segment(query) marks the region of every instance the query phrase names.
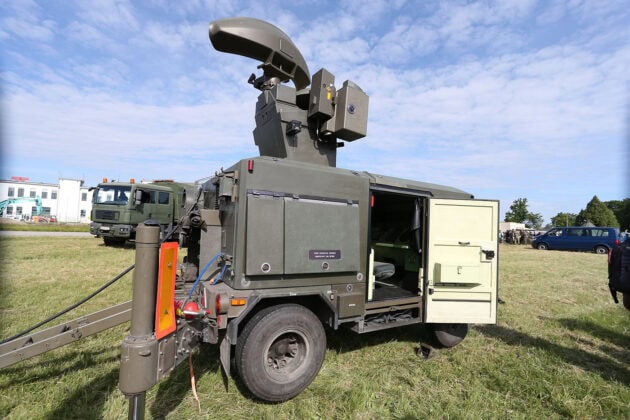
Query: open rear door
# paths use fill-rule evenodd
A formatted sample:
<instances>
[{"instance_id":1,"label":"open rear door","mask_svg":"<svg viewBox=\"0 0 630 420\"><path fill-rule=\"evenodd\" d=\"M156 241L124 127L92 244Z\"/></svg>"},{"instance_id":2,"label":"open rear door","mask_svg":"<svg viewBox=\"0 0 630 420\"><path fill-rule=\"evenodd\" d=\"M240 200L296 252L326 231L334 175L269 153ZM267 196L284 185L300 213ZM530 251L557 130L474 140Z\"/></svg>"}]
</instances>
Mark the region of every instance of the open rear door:
<instances>
[{"instance_id":1,"label":"open rear door","mask_svg":"<svg viewBox=\"0 0 630 420\"><path fill-rule=\"evenodd\" d=\"M498 202L481 200L428 199L428 236L426 245L425 292L425 323L496 323L497 316L498 228Z\"/></svg>"}]
</instances>

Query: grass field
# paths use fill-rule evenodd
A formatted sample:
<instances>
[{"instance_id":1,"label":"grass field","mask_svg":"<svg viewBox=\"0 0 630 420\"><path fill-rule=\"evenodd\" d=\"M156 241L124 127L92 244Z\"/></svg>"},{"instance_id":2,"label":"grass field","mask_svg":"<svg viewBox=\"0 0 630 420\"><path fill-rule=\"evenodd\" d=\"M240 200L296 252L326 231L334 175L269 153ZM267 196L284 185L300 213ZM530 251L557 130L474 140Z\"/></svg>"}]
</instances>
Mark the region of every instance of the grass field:
<instances>
[{"instance_id":1,"label":"grass field","mask_svg":"<svg viewBox=\"0 0 630 420\"><path fill-rule=\"evenodd\" d=\"M499 323L495 326L474 326L463 343L452 349L440 350L436 358L426 361L415 355L420 341L427 338L421 325L358 336L344 331L327 331L328 345L323 369L312 385L295 399L281 404L264 404L244 397L233 380L227 380L227 391L220 371L217 346L202 347L193 358L201 409L200 413L190 388L188 368L185 364L147 393L146 412L149 418L266 418L273 419L320 418L583 418L630 419L630 312L612 302L606 284L606 257L592 254L533 250L523 246L502 246L500 250L500 297L506 302L499 306ZM120 345L129 328L123 325L0 371L0 418L127 418L127 401L117 388ZM51 315L91 292L134 262L134 249L105 247L95 238L0 238L0 295L1 337L6 337ZM131 298L131 273L101 295L64 318L70 319Z\"/></svg>"},{"instance_id":2,"label":"grass field","mask_svg":"<svg viewBox=\"0 0 630 420\"><path fill-rule=\"evenodd\" d=\"M89 232L89 224L76 224L54 223L36 223L16 222L14 221L10 223L4 222L0 222L0 231L38 231L61 232Z\"/></svg>"}]
</instances>

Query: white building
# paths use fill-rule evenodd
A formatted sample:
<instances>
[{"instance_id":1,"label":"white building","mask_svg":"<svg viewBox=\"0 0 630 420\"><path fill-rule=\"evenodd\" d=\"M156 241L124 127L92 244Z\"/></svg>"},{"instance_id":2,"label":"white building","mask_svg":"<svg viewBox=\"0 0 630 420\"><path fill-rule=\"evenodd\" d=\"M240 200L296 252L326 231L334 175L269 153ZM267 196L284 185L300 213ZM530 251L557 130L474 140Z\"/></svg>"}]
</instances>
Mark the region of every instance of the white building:
<instances>
[{"instance_id":1,"label":"white building","mask_svg":"<svg viewBox=\"0 0 630 420\"><path fill-rule=\"evenodd\" d=\"M505 232L511 230L525 230L526 228L525 224L523 223L509 222L499 222L499 229L501 232Z\"/></svg>"},{"instance_id":2,"label":"white building","mask_svg":"<svg viewBox=\"0 0 630 420\"><path fill-rule=\"evenodd\" d=\"M59 178L59 184L54 184L28 181L28 178L12 177L12 180L0 180L0 197L2 217L29 221L37 212L36 201L40 198L42 207L42 215L48 217L55 217L58 222L69 223L89 223L92 204L92 192L85 186L83 180L67 179Z\"/></svg>"}]
</instances>

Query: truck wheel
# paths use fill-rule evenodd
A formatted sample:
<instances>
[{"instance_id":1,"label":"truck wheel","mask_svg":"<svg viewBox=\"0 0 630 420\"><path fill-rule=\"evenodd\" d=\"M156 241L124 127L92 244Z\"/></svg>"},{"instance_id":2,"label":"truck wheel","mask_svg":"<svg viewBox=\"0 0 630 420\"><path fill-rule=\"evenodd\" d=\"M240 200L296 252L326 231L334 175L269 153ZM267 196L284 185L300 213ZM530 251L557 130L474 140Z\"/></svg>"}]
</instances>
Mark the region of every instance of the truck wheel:
<instances>
[{"instance_id":1,"label":"truck wheel","mask_svg":"<svg viewBox=\"0 0 630 420\"><path fill-rule=\"evenodd\" d=\"M120 246L124 245L125 241L125 239L110 237L103 237L104 243L107 246Z\"/></svg>"},{"instance_id":2,"label":"truck wheel","mask_svg":"<svg viewBox=\"0 0 630 420\"><path fill-rule=\"evenodd\" d=\"M244 386L256 397L268 402L280 402L294 397L306 388L314 379L322 366L326 344L326 335L320 320L307 308L294 304L284 304L266 308L255 315L246 325L238 339L235 351L236 367Z\"/></svg>"},{"instance_id":3,"label":"truck wheel","mask_svg":"<svg viewBox=\"0 0 630 420\"><path fill-rule=\"evenodd\" d=\"M623 305L629 312L630 310L630 293L623 293L622 298Z\"/></svg>"},{"instance_id":4,"label":"truck wheel","mask_svg":"<svg viewBox=\"0 0 630 420\"><path fill-rule=\"evenodd\" d=\"M468 324L433 324L432 327L434 337L441 346L449 348L453 347L461 342L466 336L468 332Z\"/></svg>"},{"instance_id":5,"label":"truck wheel","mask_svg":"<svg viewBox=\"0 0 630 420\"><path fill-rule=\"evenodd\" d=\"M543 243L540 243L537 245L537 249L540 250L548 250L548 248L547 244Z\"/></svg>"},{"instance_id":6,"label":"truck wheel","mask_svg":"<svg viewBox=\"0 0 630 420\"><path fill-rule=\"evenodd\" d=\"M598 254L608 254L608 248L605 246L597 246L595 249L595 253Z\"/></svg>"}]
</instances>

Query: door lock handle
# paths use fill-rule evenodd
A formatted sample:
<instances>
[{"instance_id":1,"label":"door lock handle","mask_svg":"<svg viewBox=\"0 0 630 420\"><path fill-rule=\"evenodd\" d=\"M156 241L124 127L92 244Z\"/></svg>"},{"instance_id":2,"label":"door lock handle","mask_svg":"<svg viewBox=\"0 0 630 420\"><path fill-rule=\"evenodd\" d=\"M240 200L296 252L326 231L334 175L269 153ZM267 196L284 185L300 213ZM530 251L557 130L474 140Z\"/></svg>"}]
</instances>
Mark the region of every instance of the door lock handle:
<instances>
[{"instance_id":1,"label":"door lock handle","mask_svg":"<svg viewBox=\"0 0 630 420\"><path fill-rule=\"evenodd\" d=\"M458 241L459 245L463 246L467 246L470 245L470 242L468 241L459 241L459 243Z\"/></svg>"},{"instance_id":2,"label":"door lock handle","mask_svg":"<svg viewBox=\"0 0 630 420\"><path fill-rule=\"evenodd\" d=\"M482 250L486 257L486 259L491 260L495 257L495 251L493 250Z\"/></svg>"}]
</instances>

